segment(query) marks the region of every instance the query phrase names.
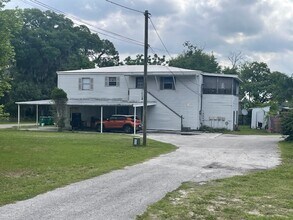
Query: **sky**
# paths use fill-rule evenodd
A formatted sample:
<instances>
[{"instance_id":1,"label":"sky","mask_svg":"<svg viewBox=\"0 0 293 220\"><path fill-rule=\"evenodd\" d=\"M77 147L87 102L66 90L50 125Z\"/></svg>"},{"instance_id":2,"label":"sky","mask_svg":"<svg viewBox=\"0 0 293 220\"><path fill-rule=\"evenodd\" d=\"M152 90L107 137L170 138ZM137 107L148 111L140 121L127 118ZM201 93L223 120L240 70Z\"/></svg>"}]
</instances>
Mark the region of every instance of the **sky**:
<instances>
[{"instance_id":1,"label":"sky","mask_svg":"<svg viewBox=\"0 0 293 220\"><path fill-rule=\"evenodd\" d=\"M271 70L285 73L291 76L293 72L293 0L111 0L111 1L138 11L129 10L104 0L11 0L5 8L33 8L46 9L35 3L40 2L66 13L69 18L75 18L77 24L82 21L99 31L99 36L112 42L119 53L121 60L130 55L134 58L137 54L143 54L143 46L131 43L117 35L113 35L103 30L115 33L142 43L144 42L144 16L142 12L148 10L150 14L149 33L149 44L151 48L148 55L156 53L161 56L166 54L166 58L175 57L184 51L183 43L187 41L208 53L214 55L222 66L228 66L232 63L227 59L233 54L241 54L241 62L250 61L266 62Z\"/></svg>"}]
</instances>

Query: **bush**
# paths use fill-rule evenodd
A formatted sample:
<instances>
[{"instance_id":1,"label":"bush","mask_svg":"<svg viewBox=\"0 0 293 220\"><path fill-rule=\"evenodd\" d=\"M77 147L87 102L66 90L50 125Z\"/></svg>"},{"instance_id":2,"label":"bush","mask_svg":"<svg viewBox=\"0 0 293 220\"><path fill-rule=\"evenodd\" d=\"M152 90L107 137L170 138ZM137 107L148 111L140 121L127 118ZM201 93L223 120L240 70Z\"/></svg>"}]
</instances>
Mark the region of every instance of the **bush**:
<instances>
[{"instance_id":1,"label":"bush","mask_svg":"<svg viewBox=\"0 0 293 220\"><path fill-rule=\"evenodd\" d=\"M285 139L288 140L293 140L293 110L289 110L288 112L283 112L281 115L281 131L283 135L287 135L289 136Z\"/></svg>"},{"instance_id":2,"label":"bush","mask_svg":"<svg viewBox=\"0 0 293 220\"><path fill-rule=\"evenodd\" d=\"M56 111L55 114L55 119L58 129L58 131L62 131L65 126L66 108L66 104L68 99L67 96L66 92L61 89L57 88L55 88L52 90L51 97L54 101L55 105L54 106Z\"/></svg>"}]
</instances>

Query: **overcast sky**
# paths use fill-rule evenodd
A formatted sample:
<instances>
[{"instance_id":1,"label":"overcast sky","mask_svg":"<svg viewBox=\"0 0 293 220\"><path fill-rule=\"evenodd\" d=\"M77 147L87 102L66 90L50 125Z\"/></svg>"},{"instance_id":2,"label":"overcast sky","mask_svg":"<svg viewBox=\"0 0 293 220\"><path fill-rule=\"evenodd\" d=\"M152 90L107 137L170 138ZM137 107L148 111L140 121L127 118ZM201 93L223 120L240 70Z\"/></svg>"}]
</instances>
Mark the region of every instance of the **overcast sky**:
<instances>
[{"instance_id":1,"label":"overcast sky","mask_svg":"<svg viewBox=\"0 0 293 220\"><path fill-rule=\"evenodd\" d=\"M221 65L229 65L228 56L232 53L242 52L245 61L257 61L266 62L273 71L279 71L291 75L293 71L293 0L111 0L117 3L141 11L149 10L151 19L171 55L175 56L183 51L183 43L188 40L194 45L203 48L205 52L214 54ZM131 11L120 7L103 0L39 0L39 1L78 18L99 28L119 34L143 43L144 33L144 18L143 14ZM99 37L109 39L115 46L122 59L130 55L134 56L139 53L143 54L143 47L103 35ZM169 57L150 23L149 28L149 43L153 49L148 52L152 55L154 51L159 54L164 54ZM33 3L35 0L12 0L8 5L10 9L19 6L20 8L29 7L43 8Z\"/></svg>"}]
</instances>

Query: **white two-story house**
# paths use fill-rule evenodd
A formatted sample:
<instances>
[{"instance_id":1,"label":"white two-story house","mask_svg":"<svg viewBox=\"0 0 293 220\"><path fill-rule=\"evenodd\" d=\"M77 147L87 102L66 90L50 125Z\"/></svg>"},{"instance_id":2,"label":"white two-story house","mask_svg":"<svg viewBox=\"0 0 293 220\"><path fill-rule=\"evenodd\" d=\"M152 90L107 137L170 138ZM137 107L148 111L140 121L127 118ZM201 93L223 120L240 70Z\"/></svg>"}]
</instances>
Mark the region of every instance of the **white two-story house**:
<instances>
[{"instance_id":1,"label":"white two-story house","mask_svg":"<svg viewBox=\"0 0 293 220\"><path fill-rule=\"evenodd\" d=\"M165 66L157 66L149 65L148 70L147 83L148 87L147 122L147 129L152 130L197 130L203 125L215 128L225 128L231 130L238 124L238 105L239 78L234 75L213 74L205 73L198 71ZM120 66L90 69L63 71L58 71L58 87L63 89L67 93L68 99L68 119L66 123L69 128L71 122L76 120L81 120L86 127L92 127L94 121L108 118L113 114L134 114L142 119L143 105L143 65L137 66ZM18 102L17 105L26 104L37 104L37 102ZM48 99L47 104L53 104Z\"/></svg>"},{"instance_id":2,"label":"white two-story house","mask_svg":"<svg viewBox=\"0 0 293 220\"><path fill-rule=\"evenodd\" d=\"M198 71L164 66L154 66L150 65L148 68L148 75L147 79L148 89L148 97L147 120L148 129L165 130L198 129L203 125L218 128L226 128L232 130L237 123L238 107L238 97L239 79L235 76L231 75L209 74ZM63 89L67 93L69 101L69 118L75 117L79 117L89 126L94 119L107 118L114 114L135 114L142 119L143 93L143 66L117 66L111 67L57 72L58 76L58 87Z\"/></svg>"}]
</instances>

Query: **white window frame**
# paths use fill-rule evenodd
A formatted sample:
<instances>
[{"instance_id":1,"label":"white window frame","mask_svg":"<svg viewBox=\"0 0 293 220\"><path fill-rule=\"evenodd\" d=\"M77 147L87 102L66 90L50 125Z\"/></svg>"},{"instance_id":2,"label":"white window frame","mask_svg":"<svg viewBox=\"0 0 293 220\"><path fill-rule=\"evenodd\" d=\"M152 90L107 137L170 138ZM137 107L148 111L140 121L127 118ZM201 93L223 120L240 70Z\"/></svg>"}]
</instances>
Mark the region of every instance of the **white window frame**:
<instances>
[{"instance_id":1,"label":"white window frame","mask_svg":"<svg viewBox=\"0 0 293 220\"><path fill-rule=\"evenodd\" d=\"M119 87L120 85L120 77L112 76L106 76L105 79L105 87Z\"/></svg>"},{"instance_id":2,"label":"white window frame","mask_svg":"<svg viewBox=\"0 0 293 220\"><path fill-rule=\"evenodd\" d=\"M79 78L79 90L86 91L92 91L93 89L93 78L87 77L82 77L84 78Z\"/></svg>"},{"instance_id":3,"label":"white window frame","mask_svg":"<svg viewBox=\"0 0 293 220\"><path fill-rule=\"evenodd\" d=\"M174 76L163 76L165 77L160 77L160 90L176 90L176 81ZM167 88L166 86L167 84L171 85L171 88ZM169 80L172 79L172 81L166 81Z\"/></svg>"}]
</instances>

